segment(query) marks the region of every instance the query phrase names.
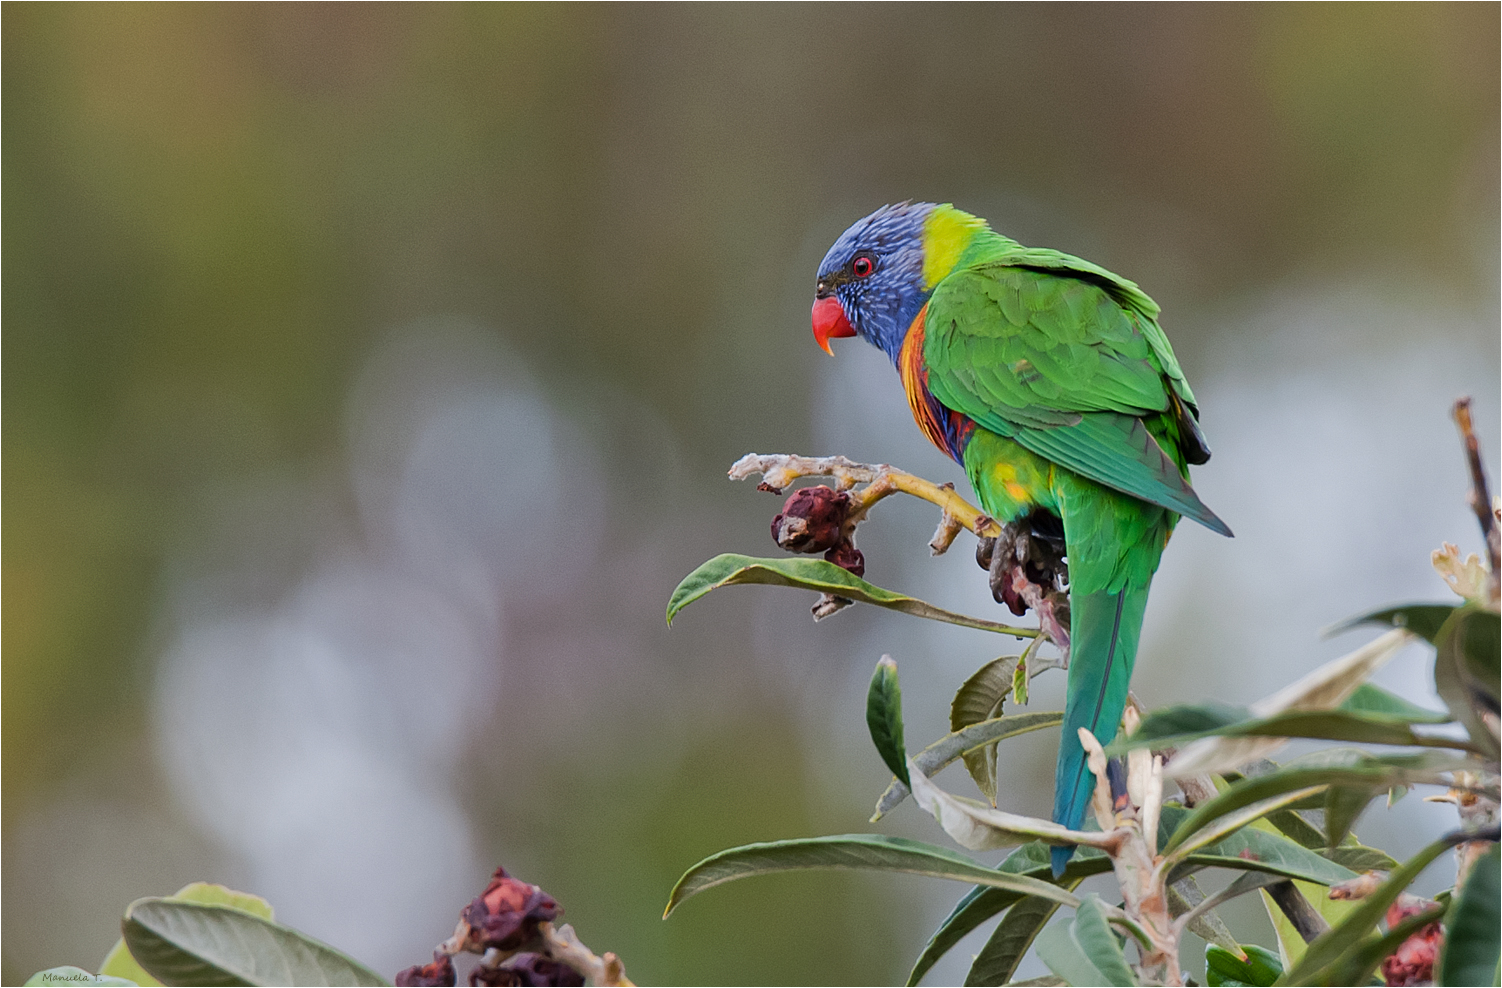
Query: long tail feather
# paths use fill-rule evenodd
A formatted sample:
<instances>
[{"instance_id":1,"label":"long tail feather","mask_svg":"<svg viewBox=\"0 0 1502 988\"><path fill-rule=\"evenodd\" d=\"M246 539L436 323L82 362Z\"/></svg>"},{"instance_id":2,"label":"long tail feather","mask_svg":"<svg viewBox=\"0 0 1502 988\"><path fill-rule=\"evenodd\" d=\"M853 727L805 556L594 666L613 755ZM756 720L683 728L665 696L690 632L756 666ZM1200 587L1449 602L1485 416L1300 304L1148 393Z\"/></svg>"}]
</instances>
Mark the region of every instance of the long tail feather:
<instances>
[{"instance_id":1,"label":"long tail feather","mask_svg":"<svg viewBox=\"0 0 1502 988\"><path fill-rule=\"evenodd\" d=\"M1148 595L1148 587L1128 588L1121 591L1081 594L1071 599L1071 650L1064 721L1056 770L1054 821L1075 830L1081 826L1096 781L1086 768L1084 751L1078 740L1078 728L1085 727L1105 745L1114 739L1124 709ZM1054 875L1061 875L1074 849L1056 846L1051 855Z\"/></svg>"}]
</instances>

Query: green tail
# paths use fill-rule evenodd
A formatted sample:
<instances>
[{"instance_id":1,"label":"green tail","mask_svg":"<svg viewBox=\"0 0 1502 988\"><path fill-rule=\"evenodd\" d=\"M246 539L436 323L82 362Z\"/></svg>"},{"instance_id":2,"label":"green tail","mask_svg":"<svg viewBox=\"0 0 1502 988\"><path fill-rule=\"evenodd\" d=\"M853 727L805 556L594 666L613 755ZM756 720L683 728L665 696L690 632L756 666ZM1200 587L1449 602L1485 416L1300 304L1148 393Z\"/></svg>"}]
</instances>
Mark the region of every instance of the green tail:
<instances>
[{"instance_id":1,"label":"green tail","mask_svg":"<svg viewBox=\"0 0 1502 988\"><path fill-rule=\"evenodd\" d=\"M1081 827L1096 781L1086 767L1084 751L1078 739L1078 728L1085 727L1105 745L1113 740L1124 710L1148 595L1147 585L1110 592L1097 592L1071 595L1071 642L1065 712L1056 771L1054 821L1072 829ZM1054 847L1051 854L1054 876L1060 876L1074 851L1073 847Z\"/></svg>"}]
</instances>

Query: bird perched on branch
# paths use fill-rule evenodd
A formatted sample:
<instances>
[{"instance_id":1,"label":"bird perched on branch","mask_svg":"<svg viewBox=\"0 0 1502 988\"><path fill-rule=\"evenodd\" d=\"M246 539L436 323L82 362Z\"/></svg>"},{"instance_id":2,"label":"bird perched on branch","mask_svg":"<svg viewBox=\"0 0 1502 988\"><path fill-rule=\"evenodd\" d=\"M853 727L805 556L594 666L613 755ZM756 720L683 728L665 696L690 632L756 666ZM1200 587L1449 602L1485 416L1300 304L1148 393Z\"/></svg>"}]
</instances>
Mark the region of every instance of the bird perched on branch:
<instances>
[{"instance_id":1,"label":"bird perched on branch","mask_svg":"<svg viewBox=\"0 0 1502 988\"><path fill-rule=\"evenodd\" d=\"M1003 525L1003 534L990 549L993 593L1019 610L1016 588L1068 579L1069 668L1065 717L1056 771L1054 820L1072 829L1081 826L1093 784L1077 734L1081 726L1108 743L1123 714L1150 583L1173 526L1182 514L1227 537L1231 530L1199 498L1188 481L1188 466L1206 463L1211 453L1199 428L1196 400L1156 319L1160 309L1137 285L1085 260L1052 250L1026 247L990 229L986 221L945 204L903 203L880 209L851 226L833 245L819 267L812 321L816 341L829 354L831 338L858 336L887 353L897 369L918 426L933 443L963 466L983 509ZM1061 873L1073 849L1055 848L1053 870Z\"/></svg>"}]
</instances>

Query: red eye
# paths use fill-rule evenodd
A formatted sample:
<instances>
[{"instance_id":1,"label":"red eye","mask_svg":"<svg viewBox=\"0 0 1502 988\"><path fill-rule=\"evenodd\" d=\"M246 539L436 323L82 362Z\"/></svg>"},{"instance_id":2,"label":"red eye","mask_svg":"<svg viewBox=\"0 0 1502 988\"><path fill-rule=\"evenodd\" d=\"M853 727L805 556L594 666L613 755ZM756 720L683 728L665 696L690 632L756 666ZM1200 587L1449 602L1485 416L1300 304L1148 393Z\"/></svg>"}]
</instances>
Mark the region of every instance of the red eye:
<instances>
[{"instance_id":1,"label":"red eye","mask_svg":"<svg viewBox=\"0 0 1502 988\"><path fill-rule=\"evenodd\" d=\"M873 259L867 255L860 255L853 260L851 266L852 273L858 278L863 278L867 277L874 271L875 263Z\"/></svg>"}]
</instances>

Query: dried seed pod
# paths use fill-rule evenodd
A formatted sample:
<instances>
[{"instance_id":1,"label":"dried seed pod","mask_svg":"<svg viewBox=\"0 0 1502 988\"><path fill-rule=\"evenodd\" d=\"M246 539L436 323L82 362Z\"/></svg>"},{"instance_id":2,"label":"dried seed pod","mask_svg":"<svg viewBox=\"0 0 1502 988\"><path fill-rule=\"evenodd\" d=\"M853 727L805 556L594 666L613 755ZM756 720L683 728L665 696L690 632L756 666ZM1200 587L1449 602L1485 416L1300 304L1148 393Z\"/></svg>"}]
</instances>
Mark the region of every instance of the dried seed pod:
<instances>
[{"instance_id":1,"label":"dried seed pod","mask_svg":"<svg viewBox=\"0 0 1502 988\"><path fill-rule=\"evenodd\" d=\"M1444 940L1444 932L1437 921L1424 927L1404 941L1395 952L1384 959L1381 969L1386 985L1425 985L1433 983L1434 968ZM1409 917L1435 907L1435 903L1405 893L1389 907L1385 918L1389 929Z\"/></svg>"},{"instance_id":2,"label":"dried seed pod","mask_svg":"<svg viewBox=\"0 0 1502 988\"><path fill-rule=\"evenodd\" d=\"M788 551L804 553L822 552L831 549L847 537L845 531L851 500L849 494L826 486L816 486L798 489L786 501L782 512L773 519L771 529L773 539L782 548Z\"/></svg>"},{"instance_id":3,"label":"dried seed pod","mask_svg":"<svg viewBox=\"0 0 1502 988\"><path fill-rule=\"evenodd\" d=\"M584 976L569 966L535 952L520 952L508 958L495 968L477 967L470 975L470 986L516 986L520 988L542 988L546 986L583 986Z\"/></svg>"},{"instance_id":4,"label":"dried seed pod","mask_svg":"<svg viewBox=\"0 0 1502 988\"><path fill-rule=\"evenodd\" d=\"M860 550L856 549L852 542L847 539L842 541L825 552L824 558L849 571L858 577L863 577L865 570L864 558Z\"/></svg>"},{"instance_id":5,"label":"dried seed pod","mask_svg":"<svg viewBox=\"0 0 1502 988\"><path fill-rule=\"evenodd\" d=\"M396 975L395 985L416 988L436 988L436 986L453 986L457 984L456 973L449 955L435 950L433 962L426 965L415 965L403 970Z\"/></svg>"},{"instance_id":6,"label":"dried seed pod","mask_svg":"<svg viewBox=\"0 0 1502 988\"><path fill-rule=\"evenodd\" d=\"M478 940L482 948L513 950L534 939L537 934L537 923L553 921L561 911L554 899L536 886L508 876L503 868L497 868L491 881L483 892L465 910L461 917L470 926L472 939Z\"/></svg>"}]
</instances>

